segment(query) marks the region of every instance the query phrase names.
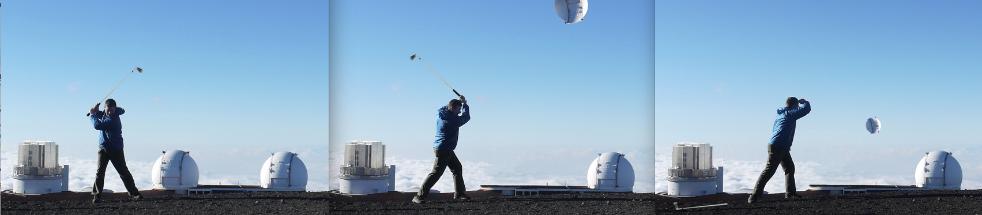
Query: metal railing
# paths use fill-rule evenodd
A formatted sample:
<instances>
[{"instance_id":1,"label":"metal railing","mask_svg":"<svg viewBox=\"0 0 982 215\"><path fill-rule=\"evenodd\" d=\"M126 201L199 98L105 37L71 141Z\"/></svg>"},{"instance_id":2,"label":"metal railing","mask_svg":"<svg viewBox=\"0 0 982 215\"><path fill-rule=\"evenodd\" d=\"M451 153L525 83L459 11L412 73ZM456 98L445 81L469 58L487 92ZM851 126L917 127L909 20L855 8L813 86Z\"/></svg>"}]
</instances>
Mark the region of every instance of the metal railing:
<instances>
[{"instance_id":1,"label":"metal railing","mask_svg":"<svg viewBox=\"0 0 982 215\"><path fill-rule=\"evenodd\" d=\"M64 168L60 166L51 168L28 167L27 167L19 166L14 169L16 175L20 175L43 176L54 176L62 174L62 168Z\"/></svg>"},{"instance_id":2,"label":"metal railing","mask_svg":"<svg viewBox=\"0 0 982 215\"><path fill-rule=\"evenodd\" d=\"M389 168L387 167L378 168L358 167L341 167L341 175L348 175L371 176L381 176L389 174Z\"/></svg>"},{"instance_id":3,"label":"metal railing","mask_svg":"<svg viewBox=\"0 0 982 215\"><path fill-rule=\"evenodd\" d=\"M717 176L717 169L669 169L669 179L684 178L709 178Z\"/></svg>"}]
</instances>

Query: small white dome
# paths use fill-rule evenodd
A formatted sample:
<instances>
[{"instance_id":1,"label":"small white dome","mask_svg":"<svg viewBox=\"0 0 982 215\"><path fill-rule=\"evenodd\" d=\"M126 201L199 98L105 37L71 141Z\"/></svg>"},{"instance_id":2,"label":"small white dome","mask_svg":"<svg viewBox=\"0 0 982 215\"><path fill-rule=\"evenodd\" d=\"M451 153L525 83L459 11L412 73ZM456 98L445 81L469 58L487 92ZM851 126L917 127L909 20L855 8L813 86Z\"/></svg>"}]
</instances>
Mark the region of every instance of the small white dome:
<instances>
[{"instance_id":1,"label":"small white dome","mask_svg":"<svg viewBox=\"0 0 982 215\"><path fill-rule=\"evenodd\" d=\"M260 173L260 187L268 189L274 189L298 191L305 191L308 177L307 170L304 163L295 153L289 152L276 152L263 163Z\"/></svg>"},{"instance_id":2,"label":"small white dome","mask_svg":"<svg viewBox=\"0 0 982 215\"><path fill-rule=\"evenodd\" d=\"M185 190L189 188L198 186L198 168L194 159L190 157L189 152L178 150L171 150L165 152L155 161L151 171L152 175L153 189L172 190Z\"/></svg>"},{"instance_id":3,"label":"small white dome","mask_svg":"<svg viewBox=\"0 0 982 215\"><path fill-rule=\"evenodd\" d=\"M587 186L591 189L595 189L616 192L633 192L633 188L635 177L633 167L629 161L625 159L623 154L615 152L601 153L598 158L593 161L588 168L587 177Z\"/></svg>"},{"instance_id":4,"label":"small white dome","mask_svg":"<svg viewBox=\"0 0 982 215\"><path fill-rule=\"evenodd\" d=\"M957 160L949 152L943 151L934 151L926 154L918 163L915 169L915 186L929 189L946 189L959 190L962 180L962 172L961 167Z\"/></svg>"}]
</instances>

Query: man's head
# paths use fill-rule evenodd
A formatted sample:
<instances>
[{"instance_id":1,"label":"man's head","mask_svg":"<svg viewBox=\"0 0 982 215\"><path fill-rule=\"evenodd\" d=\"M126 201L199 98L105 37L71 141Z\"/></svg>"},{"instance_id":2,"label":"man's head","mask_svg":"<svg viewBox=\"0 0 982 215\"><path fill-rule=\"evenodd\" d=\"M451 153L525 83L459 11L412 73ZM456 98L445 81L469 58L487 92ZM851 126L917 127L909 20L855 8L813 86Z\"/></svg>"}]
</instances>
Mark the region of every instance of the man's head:
<instances>
[{"instance_id":1,"label":"man's head","mask_svg":"<svg viewBox=\"0 0 982 215\"><path fill-rule=\"evenodd\" d=\"M791 108L799 107L798 106L799 100L795 97L788 97L786 101L786 107Z\"/></svg>"},{"instance_id":2,"label":"man's head","mask_svg":"<svg viewBox=\"0 0 982 215\"><path fill-rule=\"evenodd\" d=\"M453 99L448 102L447 109L454 113L460 113L460 112L462 105L462 101L457 99Z\"/></svg>"},{"instance_id":3,"label":"man's head","mask_svg":"<svg viewBox=\"0 0 982 215\"><path fill-rule=\"evenodd\" d=\"M108 99L105 101L106 107L106 112L107 112L110 114L116 113L115 112L117 105L115 100L113 99Z\"/></svg>"}]
</instances>

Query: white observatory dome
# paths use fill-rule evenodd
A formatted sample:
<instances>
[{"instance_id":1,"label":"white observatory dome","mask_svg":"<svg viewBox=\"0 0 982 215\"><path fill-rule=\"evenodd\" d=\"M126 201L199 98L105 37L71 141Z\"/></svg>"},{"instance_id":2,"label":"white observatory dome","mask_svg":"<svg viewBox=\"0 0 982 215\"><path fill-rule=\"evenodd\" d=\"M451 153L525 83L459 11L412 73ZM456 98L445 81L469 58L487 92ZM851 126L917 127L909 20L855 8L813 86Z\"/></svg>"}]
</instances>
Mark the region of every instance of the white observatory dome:
<instances>
[{"instance_id":1,"label":"white observatory dome","mask_svg":"<svg viewBox=\"0 0 982 215\"><path fill-rule=\"evenodd\" d=\"M615 192L632 192L635 179L633 167L629 161L623 157L625 155L615 152L601 153L598 158L593 161L588 168L587 177L587 186L592 189Z\"/></svg>"},{"instance_id":2,"label":"white observatory dome","mask_svg":"<svg viewBox=\"0 0 982 215\"><path fill-rule=\"evenodd\" d=\"M295 153L289 152L276 152L262 164L260 175L260 184L261 188L296 191L305 191L308 177L307 170L304 163Z\"/></svg>"},{"instance_id":3,"label":"white observatory dome","mask_svg":"<svg viewBox=\"0 0 982 215\"><path fill-rule=\"evenodd\" d=\"M185 190L189 188L198 186L198 168L195 161L190 157L189 152L178 150L171 150L165 152L155 161L151 171L152 175L153 189L174 190Z\"/></svg>"},{"instance_id":4,"label":"white observatory dome","mask_svg":"<svg viewBox=\"0 0 982 215\"><path fill-rule=\"evenodd\" d=\"M926 154L918 163L915 169L915 186L929 189L948 189L959 190L962 180L962 172L961 167L957 160L949 152L943 151L934 151Z\"/></svg>"}]
</instances>

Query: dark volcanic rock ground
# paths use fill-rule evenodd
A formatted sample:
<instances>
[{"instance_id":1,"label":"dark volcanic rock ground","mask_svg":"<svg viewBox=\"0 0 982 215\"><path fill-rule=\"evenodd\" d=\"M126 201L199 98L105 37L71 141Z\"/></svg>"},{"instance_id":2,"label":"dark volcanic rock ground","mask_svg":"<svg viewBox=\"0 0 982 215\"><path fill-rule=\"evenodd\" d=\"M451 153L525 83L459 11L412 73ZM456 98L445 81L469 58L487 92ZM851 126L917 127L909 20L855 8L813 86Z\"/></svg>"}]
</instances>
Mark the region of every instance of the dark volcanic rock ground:
<instances>
[{"instance_id":1,"label":"dark volcanic rock ground","mask_svg":"<svg viewBox=\"0 0 982 215\"><path fill-rule=\"evenodd\" d=\"M474 199L467 201L459 201L451 200L452 194L433 194L427 204L419 205L411 203L412 193L388 193L363 196L346 196L325 192L295 192L233 193L180 196L168 192L156 191L141 191L147 198L139 201L130 201L125 193L117 193L104 197L105 203L93 205L89 194L68 192L33 196L22 196L3 193L2 198L2 214L9 214L431 214L436 213L471 214L652 214L655 210L655 194L635 194L601 193L573 195L567 194L544 195L533 197L505 197L489 192L467 192Z\"/></svg>"},{"instance_id":2,"label":"dark volcanic rock ground","mask_svg":"<svg viewBox=\"0 0 982 215\"><path fill-rule=\"evenodd\" d=\"M720 194L700 197L676 198L661 196L656 197L656 213L661 214L808 214L953 214L982 214L982 190L963 190L961 191L915 191L854 194L835 196L813 191L799 192L805 198L788 200L783 198L783 193L767 195L757 203L747 205L748 194ZM730 205L721 207L676 211L673 202L678 202L678 207L684 207L725 203Z\"/></svg>"},{"instance_id":3,"label":"dark volcanic rock ground","mask_svg":"<svg viewBox=\"0 0 982 215\"><path fill-rule=\"evenodd\" d=\"M91 195L87 193L73 193L69 192L32 196L21 196L2 193L2 214L9 214L230 214L327 214L330 202L340 196L327 193L275 192L253 193L233 193L184 196L176 196L169 192L153 191L140 191L145 195L145 200L131 201L125 193L118 193L103 197L104 202L96 205L91 203Z\"/></svg>"},{"instance_id":4,"label":"dark volcanic rock ground","mask_svg":"<svg viewBox=\"0 0 982 215\"><path fill-rule=\"evenodd\" d=\"M542 195L531 197L504 197L491 192L467 192L474 199L467 201L460 201L452 200L452 194L432 194L426 204L418 205L410 202L414 193L389 193L365 196L344 197L338 200L331 213L346 214L368 213L375 214L432 214L436 213L489 214L653 214L655 194L613 193L587 193L574 195L568 194L560 194Z\"/></svg>"},{"instance_id":5,"label":"dark volcanic rock ground","mask_svg":"<svg viewBox=\"0 0 982 215\"><path fill-rule=\"evenodd\" d=\"M781 193L765 196L759 203L746 204L747 194L723 194L686 198L674 198L651 194L634 194L600 193L572 195L568 194L543 195L532 197L505 197L489 192L468 192L475 199L468 201L451 200L452 194L434 194L427 204L419 205L410 203L413 193L388 193L363 196L346 196L325 192L291 192L235 193L182 196L160 191L142 191L147 198L140 201L130 201L124 193L110 194L104 203L93 206L87 193L59 193L35 196L22 196L3 193L0 211L4 214L435 214L662 214L897 214L982 214L982 190L965 190L961 191L917 191L856 194L833 196L817 192L800 192L805 198L786 200ZM725 203L729 206L678 211L674 208L676 203L681 207Z\"/></svg>"}]
</instances>

